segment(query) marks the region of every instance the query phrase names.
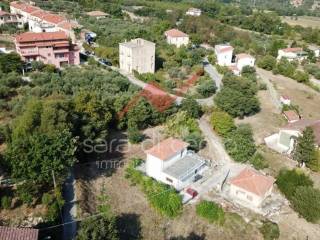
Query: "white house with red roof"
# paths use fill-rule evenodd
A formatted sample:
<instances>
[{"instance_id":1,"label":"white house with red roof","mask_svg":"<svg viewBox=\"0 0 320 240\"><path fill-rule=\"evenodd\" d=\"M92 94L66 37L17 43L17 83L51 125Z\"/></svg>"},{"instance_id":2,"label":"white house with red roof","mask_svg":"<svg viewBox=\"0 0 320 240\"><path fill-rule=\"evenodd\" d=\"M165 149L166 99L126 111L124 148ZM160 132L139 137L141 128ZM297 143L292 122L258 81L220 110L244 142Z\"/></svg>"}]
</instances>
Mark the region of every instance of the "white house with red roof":
<instances>
[{"instance_id":1,"label":"white house with red roof","mask_svg":"<svg viewBox=\"0 0 320 240\"><path fill-rule=\"evenodd\" d=\"M250 204L250 206L259 207L266 198L271 195L273 189L273 185L275 181L272 177L264 175L256 170L250 168L246 168L241 171L238 175L230 179L229 182L230 186L229 195L233 197L235 201L245 202L246 204Z\"/></svg>"},{"instance_id":2,"label":"white house with red roof","mask_svg":"<svg viewBox=\"0 0 320 240\"><path fill-rule=\"evenodd\" d=\"M215 54L217 58L217 64L221 66L230 66L232 65L232 61L233 51L234 49L231 45L227 44L218 44L220 45L215 45Z\"/></svg>"},{"instance_id":3,"label":"white house with red roof","mask_svg":"<svg viewBox=\"0 0 320 240\"><path fill-rule=\"evenodd\" d=\"M168 44L172 44L176 46L176 47L180 47L184 45L184 46L188 45L189 41L189 36L185 33L176 29L172 29L167 31L166 31L164 35L165 35L166 39Z\"/></svg>"},{"instance_id":4,"label":"white house with red roof","mask_svg":"<svg viewBox=\"0 0 320 240\"><path fill-rule=\"evenodd\" d=\"M278 54L277 59L280 60L281 58L285 58L289 61L298 60L296 61L301 61L307 59L307 53L302 50L304 49L296 47L298 48L287 48L278 50Z\"/></svg>"},{"instance_id":5,"label":"white house with red roof","mask_svg":"<svg viewBox=\"0 0 320 240\"><path fill-rule=\"evenodd\" d=\"M176 46L177 47L185 46L189 44L189 35L182 32L177 29L171 29L167 31L163 34L166 36L167 42L168 44L172 44Z\"/></svg>"},{"instance_id":6,"label":"white house with red roof","mask_svg":"<svg viewBox=\"0 0 320 240\"><path fill-rule=\"evenodd\" d=\"M196 176L201 173L204 168L205 164L205 160L201 158L197 155L187 150L189 144L178 139L172 138L168 138L149 149L145 151L146 155L146 174L151 177L166 184L170 185L177 189L177 190L181 190L186 187L194 181Z\"/></svg>"},{"instance_id":7,"label":"white house with red roof","mask_svg":"<svg viewBox=\"0 0 320 240\"><path fill-rule=\"evenodd\" d=\"M241 53L236 55L236 65L237 67L240 71L240 73L245 66L249 66L254 67L255 63L255 58L249 54L243 53Z\"/></svg>"}]
</instances>

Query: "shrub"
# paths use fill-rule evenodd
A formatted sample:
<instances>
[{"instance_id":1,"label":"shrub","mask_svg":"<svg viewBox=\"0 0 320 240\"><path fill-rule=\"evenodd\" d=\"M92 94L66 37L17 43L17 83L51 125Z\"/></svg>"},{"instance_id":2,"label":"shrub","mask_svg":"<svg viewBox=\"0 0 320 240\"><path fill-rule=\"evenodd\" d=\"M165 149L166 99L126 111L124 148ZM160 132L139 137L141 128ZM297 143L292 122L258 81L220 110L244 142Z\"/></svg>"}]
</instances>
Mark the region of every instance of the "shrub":
<instances>
[{"instance_id":1,"label":"shrub","mask_svg":"<svg viewBox=\"0 0 320 240\"><path fill-rule=\"evenodd\" d=\"M1 207L4 209L10 209L11 207L12 198L8 196L3 196L1 199Z\"/></svg>"},{"instance_id":2,"label":"shrub","mask_svg":"<svg viewBox=\"0 0 320 240\"><path fill-rule=\"evenodd\" d=\"M274 69L276 65L276 58L270 55L268 55L263 57L258 60L257 65L259 67L267 70L270 71Z\"/></svg>"},{"instance_id":3,"label":"shrub","mask_svg":"<svg viewBox=\"0 0 320 240\"><path fill-rule=\"evenodd\" d=\"M236 128L233 118L227 113L223 111L218 109L214 109L211 116L211 123L213 128L219 135L224 136Z\"/></svg>"},{"instance_id":4,"label":"shrub","mask_svg":"<svg viewBox=\"0 0 320 240\"><path fill-rule=\"evenodd\" d=\"M225 219L224 212L222 208L220 206L213 202L209 201L201 201L196 207L196 212L200 217L204 218L210 222L211 223L217 223L220 225L222 225L224 223Z\"/></svg>"},{"instance_id":5,"label":"shrub","mask_svg":"<svg viewBox=\"0 0 320 240\"><path fill-rule=\"evenodd\" d=\"M214 82L212 81L206 81L202 83L196 88L198 89L196 89L199 94L203 97L209 97L216 92L217 88Z\"/></svg>"},{"instance_id":6,"label":"shrub","mask_svg":"<svg viewBox=\"0 0 320 240\"><path fill-rule=\"evenodd\" d=\"M134 127L129 127L128 130L128 138L130 143L134 143L135 144L141 142L143 140L144 136L139 130L137 127L133 126Z\"/></svg>"},{"instance_id":7,"label":"shrub","mask_svg":"<svg viewBox=\"0 0 320 240\"><path fill-rule=\"evenodd\" d=\"M305 72L300 70L296 70L293 76L293 79L297 80L296 81L305 83L309 81L309 74Z\"/></svg>"},{"instance_id":8,"label":"shrub","mask_svg":"<svg viewBox=\"0 0 320 240\"><path fill-rule=\"evenodd\" d=\"M232 158L236 161L241 162L245 162L249 160L255 154L256 150L256 148L252 133L251 127L248 125L240 125L239 127L228 134L225 140L225 146L227 151Z\"/></svg>"},{"instance_id":9,"label":"shrub","mask_svg":"<svg viewBox=\"0 0 320 240\"><path fill-rule=\"evenodd\" d=\"M189 143L189 148L192 150L196 151L196 152L205 147L206 143L203 136L200 133L196 132L192 132L194 133L191 133L183 139L188 143Z\"/></svg>"},{"instance_id":10,"label":"shrub","mask_svg":"<svg viewBox=\"0 0 320 240\"><path fill-rule=\"evenodd\" d=\"M263 91L267 90L267 84L263 83L260 83L259 86L259 90L263 90Z\"/></svg>"},{"instance_id":11,"label":"shrub","mask_svg":"<svg viewBox=\"0 0 320 240\"><path fill-rule=\"evenodd\" d=\"M47 206L52 202L54 198L51 194L47 193L44 193L42 196L41 202L43 202L41 203Z\"/></svg>"},{"instance_id":12,"label":"shrub","mask_svg":"<svg viewBox=\"0 0 320 240\"><path fill-rule=\"evenodd\" d=\"M260 153L255 153L253 157L250 159L250 163L254 166L254 168L258 170L263 169L268 167L268 165L265 160L262 154Z\"/></svg>"},{"instance_id":13,"label":"shrub","mask_svg":"<svg viewBox=\"0 0 320 240\"><path fill-rule=\"evenodd\" d=\"M193 118L199 118L201 116L202 112L201 107L196 100L190 97L186 97L188 98L183 99L181 103L181 110L187 112L188 115Z\"/></svg>"},{"instance_id":14,"label":"shrub","mask_svg":"<svg viewBox=\"0 0 320 240\"><path fill-rule=\"evenodd\" d=\"M310 186L299 186L295 191L294 195L292 199L292 203L295 210L308 221L313 222L317 222L320 218L320 190L314 188Z\"/></svg>"},{"instance_id":15,"label":"shrub","mask_svg":"<svg viewBox=\"0 0 320 240\"><path fill-rule=\"evenodd\" d=\"M287 199L291 200L293 198L295 191L299 186L303 186L308 187L308 186L312 187L313 183L311 179L306 175L302 172L297 169L292 169L294 170L281 170L277 177L277 178L276 182L281 192L285 195Z\"/></svg>"},{"instance_id":16,"label":"shrub","mask_svg":"<svg viewBox=\"0 0 320 240\"><path fill-rule=\"evenodd\" d=\"M264 221L263 224L259 230L263 236L264 238L264 240L274 240L279 238L280 237L280 233L279 226L277 224L270 221Z\"/></svg>"}]
</instances>

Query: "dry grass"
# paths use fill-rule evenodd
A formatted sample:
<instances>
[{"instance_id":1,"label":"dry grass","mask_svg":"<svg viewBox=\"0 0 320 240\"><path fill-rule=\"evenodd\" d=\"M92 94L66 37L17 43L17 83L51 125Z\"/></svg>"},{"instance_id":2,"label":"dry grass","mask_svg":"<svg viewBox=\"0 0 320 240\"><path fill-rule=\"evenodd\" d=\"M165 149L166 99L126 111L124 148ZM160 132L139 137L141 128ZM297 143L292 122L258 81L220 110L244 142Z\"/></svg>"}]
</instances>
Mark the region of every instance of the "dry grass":
<instances>
[{"instance_id":1,"label":"dry grass","mask_svg":"<svg viewBox=\"0 0 320 240\"><path fill-rule=\"evenodd\" d=\"M292 17L282 17L282 20L290 25L295 26L295 25L299 25L303 27L309 27L316 28L320 28L320 18L307 16L301 16L303 17L298 17L298 19L296 20L290 18Z\"/></svg>"}]
</instances>

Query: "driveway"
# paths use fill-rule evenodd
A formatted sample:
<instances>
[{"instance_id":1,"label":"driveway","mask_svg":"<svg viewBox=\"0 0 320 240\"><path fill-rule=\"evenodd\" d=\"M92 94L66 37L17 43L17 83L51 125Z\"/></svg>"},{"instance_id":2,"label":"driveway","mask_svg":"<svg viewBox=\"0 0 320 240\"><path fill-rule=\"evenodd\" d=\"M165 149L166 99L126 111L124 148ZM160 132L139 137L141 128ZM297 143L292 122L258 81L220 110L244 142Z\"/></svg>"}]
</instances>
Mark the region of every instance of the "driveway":
<instances>
[{"instance_id":1,"label":"driveway","mask_svg":"<svg viewBox=\"0 0 320 240\"><path fill-rule=\"evenodd\" d=\"M280 101L280 97L271 80L269 80L273 78L271 78L272 72L256 67L256 72L261 81L267 85L267 89L270 96L270 98L279 113L280 113L282 108L282 105Z\"/></svg>"},{"instance_id":2,"label":"driveway","mask_svg":"<svg viewBox=\"0 0 320 240\"><path fill-rule=\"evenodd\" d=\"M207 57L205 57L204 62L208 63L206 64L204 64L204 69L206 73L208 73L211 78L215 83L217 87L217 91L220 91L222 86L222 80L223 76L219 74L215 67L211 64L209 62Z\"/></svg>"},{"instance_id":3,"label":"driveway","mask_svg":"<svg viewBox=\"0 0 320 240\"><path fill-rule=\"evenodd\" d=\"M75 238L77 231L77 223L75 220L77 211L75 203L76 202L76 198L74 190L75 182L74 174L74 170L72 169L71 168L68 178L67 178L63 187L63 195L65 202L65 204L63 208L63 223L68 223L64 225L63 226L63 240L71 240Z\"/></svg>"}]
</instances>

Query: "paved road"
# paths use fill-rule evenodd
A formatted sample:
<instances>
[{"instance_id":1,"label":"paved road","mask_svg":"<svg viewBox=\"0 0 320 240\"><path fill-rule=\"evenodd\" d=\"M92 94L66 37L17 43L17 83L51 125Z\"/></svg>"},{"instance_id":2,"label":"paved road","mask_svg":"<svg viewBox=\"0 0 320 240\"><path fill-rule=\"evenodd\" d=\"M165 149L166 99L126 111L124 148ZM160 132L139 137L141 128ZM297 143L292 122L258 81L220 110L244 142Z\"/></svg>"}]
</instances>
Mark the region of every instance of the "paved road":
<instances>
[{"instance_id":1,"label":"paved road","mask_svg":"<svg viewBox=\"0 0 320 240\"><path fill-rule=\"evenodd\" d=\"M63 226L63 240L71 240L75 238L77 231L77 222L75 221L77 213L76 204L75 205L76 200L76 196L74 191L75 183L74 175L74 171L75 170L71 169L68 178L67 178L63 188L63 195L65 202L62 215L63 215L63 223L70 223Z\"/></svg>"},{"instance_id":2,"label":"paved road","mask_svg":"<svg viewBox=\"0 0 320 240\"><path fill-rule=\"evenodd\" d=\"M272 82L271 81L273 75L272 72L256 67L256 71L258 76L267 86L268 91L272 101L276 108L279 112L280 114L282 107L282 105L280 101L280 97Z\"/></svg>"},{"instance_id":3,"label":"paved road","mask_svg":"<svg viewBox=\"0 0 320 240\"><path fill-rule=\"evenodd\" d=\"M222 78L223 76L219 74L215 67L211 64L210 64L206 56L204 60L204 61L209 63L204 65L204 69L209 75L216 84L217 88L217 91L221 91L220 90L222 86Z\"/></svg>"}]
</instances>

